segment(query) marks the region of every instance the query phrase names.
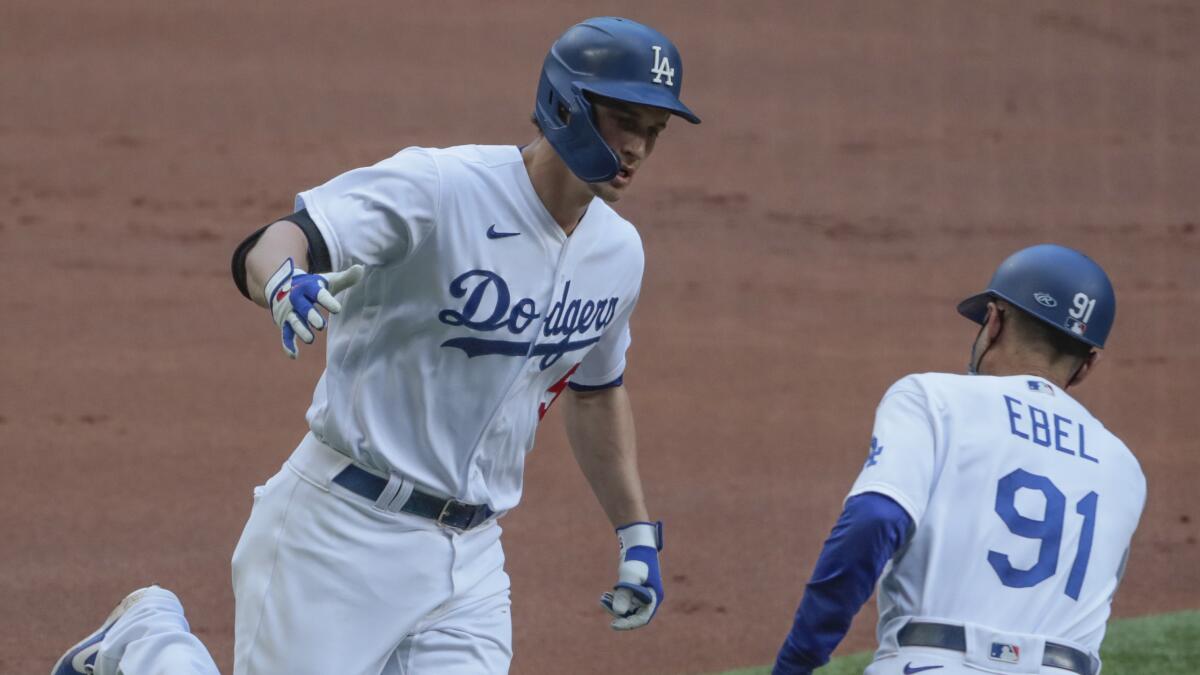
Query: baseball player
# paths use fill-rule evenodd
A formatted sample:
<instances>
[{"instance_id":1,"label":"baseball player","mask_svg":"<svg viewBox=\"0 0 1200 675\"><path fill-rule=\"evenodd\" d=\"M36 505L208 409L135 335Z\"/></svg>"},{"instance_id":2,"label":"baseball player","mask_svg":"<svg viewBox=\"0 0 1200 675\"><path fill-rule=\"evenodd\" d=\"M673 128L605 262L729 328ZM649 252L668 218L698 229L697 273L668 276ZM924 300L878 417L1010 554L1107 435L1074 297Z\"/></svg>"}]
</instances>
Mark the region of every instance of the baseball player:
<instances>
[{"instance_id":1,"label":"baseball player","mask_svg":"<svg viewBox=\"0 0 1200 675\"><path fill-rule=\"evenodd\" d=\"M631 318L640 290L644 260L639 234L610 207L629 190L672 115L701 122L679 99L684 72L678 49L663 34L634 20L592 18L567 30L552 46L542 68L533 115L539 134L526 146L411 147L370 167L352 170L296 197L296 212L250 236L233 255L233 275L242 294L270 310L288 357L326 329L327 363L306 416L310 430L277 474L255 490L252 512L234 554L235 673L503 673L512 656L509 588L497 519L519 503L525 454L532 448L536 426L558 397L564 398L567 431L576 459L617 533L617 584L600 598L616 630L636 629L649 623L664 599L658 555L663 545L661 522L649 519L637 466L632 410L623 385ZM111 664L128 645L107 638L118 618L64 655L64 663ZM121 660L122 673L193 671L140 669Z\"/></svg>"},{"instance_id":2,"label":"baseball player","mask_svg":"<svg viewBox=\"0 0 1200 675\"><path fill-rule=\"evenodd\" d=\"M904 376L887 391L878 407L868 458L820 555L773 671L776 675L805 674L826 663L879 578L879 648L865 675L1003 673L1070 673L1094 675L1100 671L1099 650L1111 604L1145 500L1146 486L1140 466L1127 447L1068 393L1094 369L1115 317L1115 295L1104 270L1083 254L1059 245L1039 245L1016 252L1001 264L986 291L959 303L958 312L982 326L972 348L968 376L932 373Z\"/></svg>"},{"instance_id":3,"label":"baseball player","mask_svg":"<svg viewBox=\"0 0 1200 675\"><path fill-rule=\"evenodd\" d=\"M526 146L411 147L375 165L347 172L297 196L295 213L248 240L234 257L235 275L243 292L271 311L289 357L324 327L327 331L327 363L307 414L310 429L279 473L256 491L254 507L233 556L236 673L506 673L511 659L510 599L497 518L518 504L524 465L540 418L562 394L568 435L579 465L616 530L619 545L618 582L603 601L617 630L646 626L664 599L657 552L662 549L662 525L649 519L636 463L632 410L623 385L630 320L640 289L644 260L638 232L609 206L627 193L672 115L700 121L679 99L683 70L678 50L661 32L624 18L594 18L570 28L552 46L543 64L533 115L541 133ZM336 315L327 323L318 307Z\"/></svg>"}]
</instances>

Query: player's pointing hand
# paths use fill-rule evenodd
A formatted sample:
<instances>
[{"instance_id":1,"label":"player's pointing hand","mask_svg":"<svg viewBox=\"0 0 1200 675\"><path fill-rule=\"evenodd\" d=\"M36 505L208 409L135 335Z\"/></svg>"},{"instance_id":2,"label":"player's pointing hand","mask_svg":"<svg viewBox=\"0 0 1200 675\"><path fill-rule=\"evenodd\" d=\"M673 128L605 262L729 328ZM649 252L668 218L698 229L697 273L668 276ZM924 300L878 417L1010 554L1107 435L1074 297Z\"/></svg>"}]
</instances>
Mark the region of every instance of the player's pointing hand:
<instances>
[{"instance_id":1,"label":"player's pointing hand","mask_svg":"<svg viewBox=\"0 0 1200 675\"><path fill-rule=\"evenodd\" d=\"M322 330L327 322L317 309L322 308L331 314L341 312L341 304L334 296L355 284L363 277L363 266L357 264L342 272L318 274L309 274L294 265L293 259L289 257L276 271L266 285L265 291L274 320L281 331L281 339L285 354L294 359L298 354L295 338L311 345L315 338L313 330Z\"/></svg>"}]
</instances>

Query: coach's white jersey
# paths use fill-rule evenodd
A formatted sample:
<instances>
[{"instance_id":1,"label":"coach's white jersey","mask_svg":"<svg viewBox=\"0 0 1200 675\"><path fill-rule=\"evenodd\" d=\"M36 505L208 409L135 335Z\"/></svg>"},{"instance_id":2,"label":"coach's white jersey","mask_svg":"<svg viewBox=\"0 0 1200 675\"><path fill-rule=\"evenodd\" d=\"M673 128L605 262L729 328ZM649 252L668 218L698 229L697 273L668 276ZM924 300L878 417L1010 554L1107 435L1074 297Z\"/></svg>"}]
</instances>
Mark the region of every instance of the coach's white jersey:
<instances>
[{"instance_id":1,"label":"coach's white jersey","mask_svg":"<svg viewBox=\"0 0 1200 675\"><path fill-rule=\"evenodd\" d=\"M917 527L909 542L886 567L878 590L880 657L896 651L895 634L910 616L986 626L999 631L1036 635L1098 653L1129 545L1145 502L1146 484L1140 465L1125 445L1067 393L1039 376L990 377L931 373L905 377L891 387L878 407L869 458L849 495L875 491L893 499L906 510Z\"/></svg>"},{"instance_id":2,"label":"coach's white jersey","mask_svg":"<svg viewBox=\"0 0 1200 675\"><path fill-rule=\"evenodd\" d=\"M570 237L565 236L535 192L516 146L465 146L446 149L409 148L373 166L351 171L297 196L297 208L307 208L328 246L334 271L362 262L367 267L363 280L340 296L344 309L328 325L326 369L317 386L307 418L313 434L328 445L382 471L396 470L429 488L470 503L485 503L500 512L519 502L525 455L531 449L538 421L567 383L599 387L621 378L630 341L628 323L639 293L644 261L637 230L596 198Z\"/></svg>"}]
</instances>

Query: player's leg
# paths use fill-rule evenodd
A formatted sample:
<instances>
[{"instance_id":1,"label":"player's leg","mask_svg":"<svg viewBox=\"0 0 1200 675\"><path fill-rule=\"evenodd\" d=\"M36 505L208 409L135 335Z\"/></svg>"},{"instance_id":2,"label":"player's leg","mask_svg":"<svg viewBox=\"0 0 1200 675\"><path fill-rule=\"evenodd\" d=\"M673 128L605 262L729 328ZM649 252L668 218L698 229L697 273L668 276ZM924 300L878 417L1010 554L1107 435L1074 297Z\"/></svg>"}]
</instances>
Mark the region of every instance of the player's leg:
<instances>
[{"instance_id":1,"label":"player's leg","mask_svg":"<svg viewBox=\"0 0 1200 675\"><path fill-rule=\"evenodd\" d=\"M235 631L235 675L380 673L405 635L411 633L418 620L448 600L453 588L450 573L454 553L449 536L428 519L383 511L331 481L345 461L332 467L300 456L299 450L278 474L259 490L249 519L233 557L233 582L236 602Z\"/></svg>"},{"instance_id":2,"label":"player's leg","mask_svg":"<svg viewBox=\"0 0 1200 675\"><path fill-rule=\"evenodd\" d=\"M176 596L168 590L152 586L132 592L113 611L99 629L67 651L55 666L51 675L217 675L218 670L206 648L190 631L182 606Z\"/></svg>"},{"instance_id":3,"label":"player's leg","mask_svg":"<svg viewBox=\"0 0 1200 675\"><path fill-rule=\"evenodd\" d=\"M455 598L420 623L415 631L401 643L384 675L419 675L425 673L463 675L507 673L512 657L512 639L510 581L503 568L504 560L500 539L501 528L494 524L455 537Z\"/></svg>"}]
</instances>

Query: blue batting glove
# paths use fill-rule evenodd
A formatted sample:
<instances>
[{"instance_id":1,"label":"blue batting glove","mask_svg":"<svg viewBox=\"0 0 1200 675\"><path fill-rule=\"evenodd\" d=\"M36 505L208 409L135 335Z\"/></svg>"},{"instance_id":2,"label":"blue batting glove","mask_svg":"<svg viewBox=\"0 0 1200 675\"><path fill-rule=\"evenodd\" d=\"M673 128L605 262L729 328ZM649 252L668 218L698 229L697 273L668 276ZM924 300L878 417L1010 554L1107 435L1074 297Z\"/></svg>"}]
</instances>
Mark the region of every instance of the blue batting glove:
<instances>
[{"instance_id":1,"label":"blue batting glove","mask_svg":"<svg viewBox=\"0 0 1200 675\"><path fill-rule=\"evenodd\" d=\"M663 548L662 521L654 522L637 522L622 526L616 530L620 546L620 559L618 569L618 582L611 591L601 595L601 604L614 618L610 626L615 630L629 630L641 627L650 622L665 597L663 589L658 554Z\"/></svg>"},{"instance_id":2,"label":"blue batting glove","mask_svg":"<svg viewBox=\"0 0 1200 675\"><path fill-rule=\"evenodd\" d=\"M316 309L321 307L331 314L341 312L341 305L334 296L358 282L363 276L363 265L355 265L342 272L322 274L309 274L294 265L293 259L289 257L281 265L267 283L264 290L275 322L281 331L282 346L289 357L295 359L298 354L296 338L310 345L315 339L313 330L322 330L327 322Z\"/></svg>"}]
</instances>

